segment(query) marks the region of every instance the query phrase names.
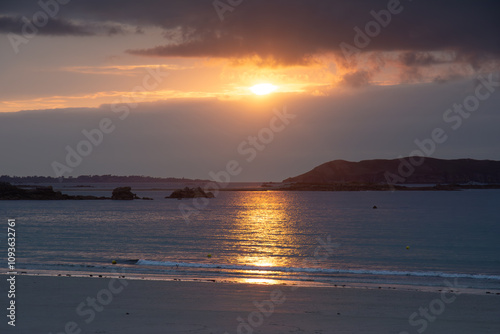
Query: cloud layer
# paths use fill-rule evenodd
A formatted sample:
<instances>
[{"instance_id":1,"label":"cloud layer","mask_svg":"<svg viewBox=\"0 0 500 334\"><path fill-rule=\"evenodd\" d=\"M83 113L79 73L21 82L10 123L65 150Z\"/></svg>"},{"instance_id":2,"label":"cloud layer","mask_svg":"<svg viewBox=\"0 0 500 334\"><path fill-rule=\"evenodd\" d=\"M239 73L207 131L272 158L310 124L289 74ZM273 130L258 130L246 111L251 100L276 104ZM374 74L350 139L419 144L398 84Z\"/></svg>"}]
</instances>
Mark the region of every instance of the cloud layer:
<instances>
[{"instance_id":1,"label":"cloud layer","mask_svg":"<svg viewBox=\"0 0 500 334\"><path fill-rule=\"evenodd\" d=\"M461 81L446 85L433 84L420 86L372 87L363 89L354 96L307 97L285 96L265 105L259 106L237 101L219 101L215 99L185 100L139 104L124 121L107 104L97 109L36 111L0 114L0 150L3 159L0 174L21 175L54 175L51 165L54 160L64 164L68 145L75 149L79 142L86 139L81 130L94 130L103 118L111 119L115 127L69 175L94 174L136 174L198 178L206 179L211 171L216 172L224 169L228 161L237 160L245 170L234 181L278 181L304 172L326 161L342 159L355 161L376 158L395 158L409 155L418 148L414 140L427 140L435 128L442 128L448 137L447 141L437 146L433 157L454 158L498 159L500 152L497 144L500 140L498 107L500 95L492 95L455 130L451 126L456 123L445 122L442 115L456 103L463 103L464 99L475 91L474 81ZM296 118L263 147L251 163L238 150L239 145L251 136L258 136L262 129L270 126L274 108L281 109L285 106Z\"/></svg>"},{"instance_id":2,"label":"cloud layer","mask_svg":"<svg viewBox=\"0 0 500 334\"><path fill-rule=\"evenodd\" d=\"M309 66L317 63L325 56L333 60L337 68L338 84L357 88L374 83L396 84L434 81L443 83L500 69L500 21L496 18L500 10L500 2L493 0L476 1L470 0L453 1L449 0L432 1L392 0L257 0L237 2L196 0L143 1L125 0L74 0L54 8L56 0L46 0L41 2L6 0L0 3L0 33L21 33L26 19L32 22L40 11L52 10L56 14L38 33L42 35L67 36L119 35L144 32L149 28L162 29L164 38L164 43L131 44L121 51L135 56L177 58L214 58L229 59L233 65L251 63L263 67Z\"/></svg>"},{"instance_id":3,"label":"cloud layer","mask_svg":"<svg viewBox=\"0 0 500 334\"><path fill-rule=\"evenodd\" d=\"M430 1L388 0L381 1L365 0L346 1L340 0L262 0L244 1L238 6L223 12L224 21L221 21L212 1L197 0L189 1L135 1L131 0L85 1L74 0L60 9L59 18L44 33L84 35L89 30L67 23L72 19L87 20L89 24L114 22L139 26L155 26L165 29L167 38L164 45L141 49L130 49L130 53L150 56L183 57L256 57L281 65L304 64L310 62L313 55L324 52L340 53L339 45L343 42L354 45L355 27L365 31L366 25L377 16L386 23L362 51L405 51L409 52L454 51L459 58L476 65L500 55L499 23L500 2L493 0ZM3 1L0 10L11 15L0 20L1 31L15 31L19 29L13 21L13 15L30 15L41 9L34 2L16 1ZM402 60L416 65L429 64L433 59L408 57ZM386 16L388 7L393 10L390 19Z\"/></svg>"}]
</instances>

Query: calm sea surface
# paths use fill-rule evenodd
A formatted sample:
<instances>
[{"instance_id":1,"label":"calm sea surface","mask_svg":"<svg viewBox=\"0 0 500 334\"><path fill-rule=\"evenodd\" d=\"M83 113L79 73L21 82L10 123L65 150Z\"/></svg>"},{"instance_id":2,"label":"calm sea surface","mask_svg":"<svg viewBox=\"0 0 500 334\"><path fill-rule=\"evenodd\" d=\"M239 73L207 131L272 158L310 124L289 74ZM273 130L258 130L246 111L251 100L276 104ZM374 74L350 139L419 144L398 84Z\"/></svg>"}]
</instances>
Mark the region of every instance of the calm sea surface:
<instances>
[{"instance_id":1,"label":"calm sea surface","mask_svg":"<svg viewBox=\"0 0 500 334\"><path fill-rule=\"evenodd\" d=\"M474 190L450 192L415 191L401 192L256 192L249 191L222 192L187 222L179 209L179 205L193 206L192 200L163 199L170 191L153 189L157 186L137 187L136 194L155 198L148 201L0 201L0 210L6 231L8 218L15 218L17 223L17 269L31 272L87 274L117 270L127 275L149 278L208 279L239 282L309 284L376 284L430 286L443 286L445 281L459 280L463 286L480 289L500 289L500 190ZM110 196L110 190L92 189L63 191L70 194L81 193ZM3 256L2 269L7 267Z\"/></svg>"}]
</instances>

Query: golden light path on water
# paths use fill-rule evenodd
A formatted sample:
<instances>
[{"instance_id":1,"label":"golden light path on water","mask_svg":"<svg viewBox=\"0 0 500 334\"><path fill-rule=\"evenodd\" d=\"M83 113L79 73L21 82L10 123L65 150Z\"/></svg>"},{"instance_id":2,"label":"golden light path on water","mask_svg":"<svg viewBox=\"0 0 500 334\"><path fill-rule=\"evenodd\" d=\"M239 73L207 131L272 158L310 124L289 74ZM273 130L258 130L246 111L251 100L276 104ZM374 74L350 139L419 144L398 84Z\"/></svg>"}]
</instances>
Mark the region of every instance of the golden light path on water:
<instances>
[{"instance_id":1,"label":"golden light path on water","mask_svg":"<svg viewBox=\"0 0 500 334\"><path fill-rule=\"evenodd\" d=\"M297 206L293 197L288 194L270 191L268 192L244 192L236 199L239 208L235 218L233 228L227 232L231 237L237 240L234 244L237 256L230 261L234 263L238 263L250 266L263 267L270 270L248 270L249 273L262 275L267 278L250 278L242 279L242 282L257 284L277 284L276 280L268 279L269 275L276 274L271 267L283 267L290 266L290 257L296 256L293 246L298 240L294 217L297 217Z\"/></svg>"}]
</instances>

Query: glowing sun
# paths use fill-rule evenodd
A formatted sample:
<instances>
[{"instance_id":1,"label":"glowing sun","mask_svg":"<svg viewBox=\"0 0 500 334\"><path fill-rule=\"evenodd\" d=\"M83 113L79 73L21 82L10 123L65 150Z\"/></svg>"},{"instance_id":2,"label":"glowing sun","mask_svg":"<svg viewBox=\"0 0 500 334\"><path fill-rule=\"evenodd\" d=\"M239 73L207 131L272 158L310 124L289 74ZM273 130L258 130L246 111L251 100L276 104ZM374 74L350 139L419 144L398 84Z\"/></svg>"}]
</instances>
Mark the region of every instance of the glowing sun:
<instances>
[{"instance_id":1,"label":"glowing sun","mask_svg":"<svg viewBox=\"0 0 500 334\"><path fill-rule=\"evenodd\" d=\"M250 88L250 89L254 94L259 95L264 95L269 94L275 91L278 87L268 83L264 83L262 84L258 84L251 87Z\"/></svg>"}]
</instances>

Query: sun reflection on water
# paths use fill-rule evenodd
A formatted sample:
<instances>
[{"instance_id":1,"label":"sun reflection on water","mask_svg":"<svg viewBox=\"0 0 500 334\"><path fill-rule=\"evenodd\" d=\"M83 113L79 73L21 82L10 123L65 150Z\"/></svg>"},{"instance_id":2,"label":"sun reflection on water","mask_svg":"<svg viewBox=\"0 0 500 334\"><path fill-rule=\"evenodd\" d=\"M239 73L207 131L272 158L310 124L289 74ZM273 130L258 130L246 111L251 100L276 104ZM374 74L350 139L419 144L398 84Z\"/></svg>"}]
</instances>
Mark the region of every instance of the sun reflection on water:
<instances>
[{"instance_id":1,"label":"sun reflection on water","mask_svg":"<svg viewBox=\"0 0 500 334\"><path fill-rule=\"evenodd\" d=\"M272 271L272 267L285 267L290 265L291 257L296 256L293 245L297 236L294 219L297 209L292 196L285 196L282 192L242 192L236 201L239 208L231 230L227 232L232 234L235 240L234 246L238 254L231 262L270 269L266 272Z\"/></svg>"},{"instance_id":2,"label":"sun reflection on water","mask_svg":"<svg viewBox=\"0 0 500 334\"><path fill-rule=\"evenodd\" d=\"M279 281L277 280L258 278L246 278L239 281L241 283L255 284L272 285L283 284Z\"/></svg>"}]
</instances>

